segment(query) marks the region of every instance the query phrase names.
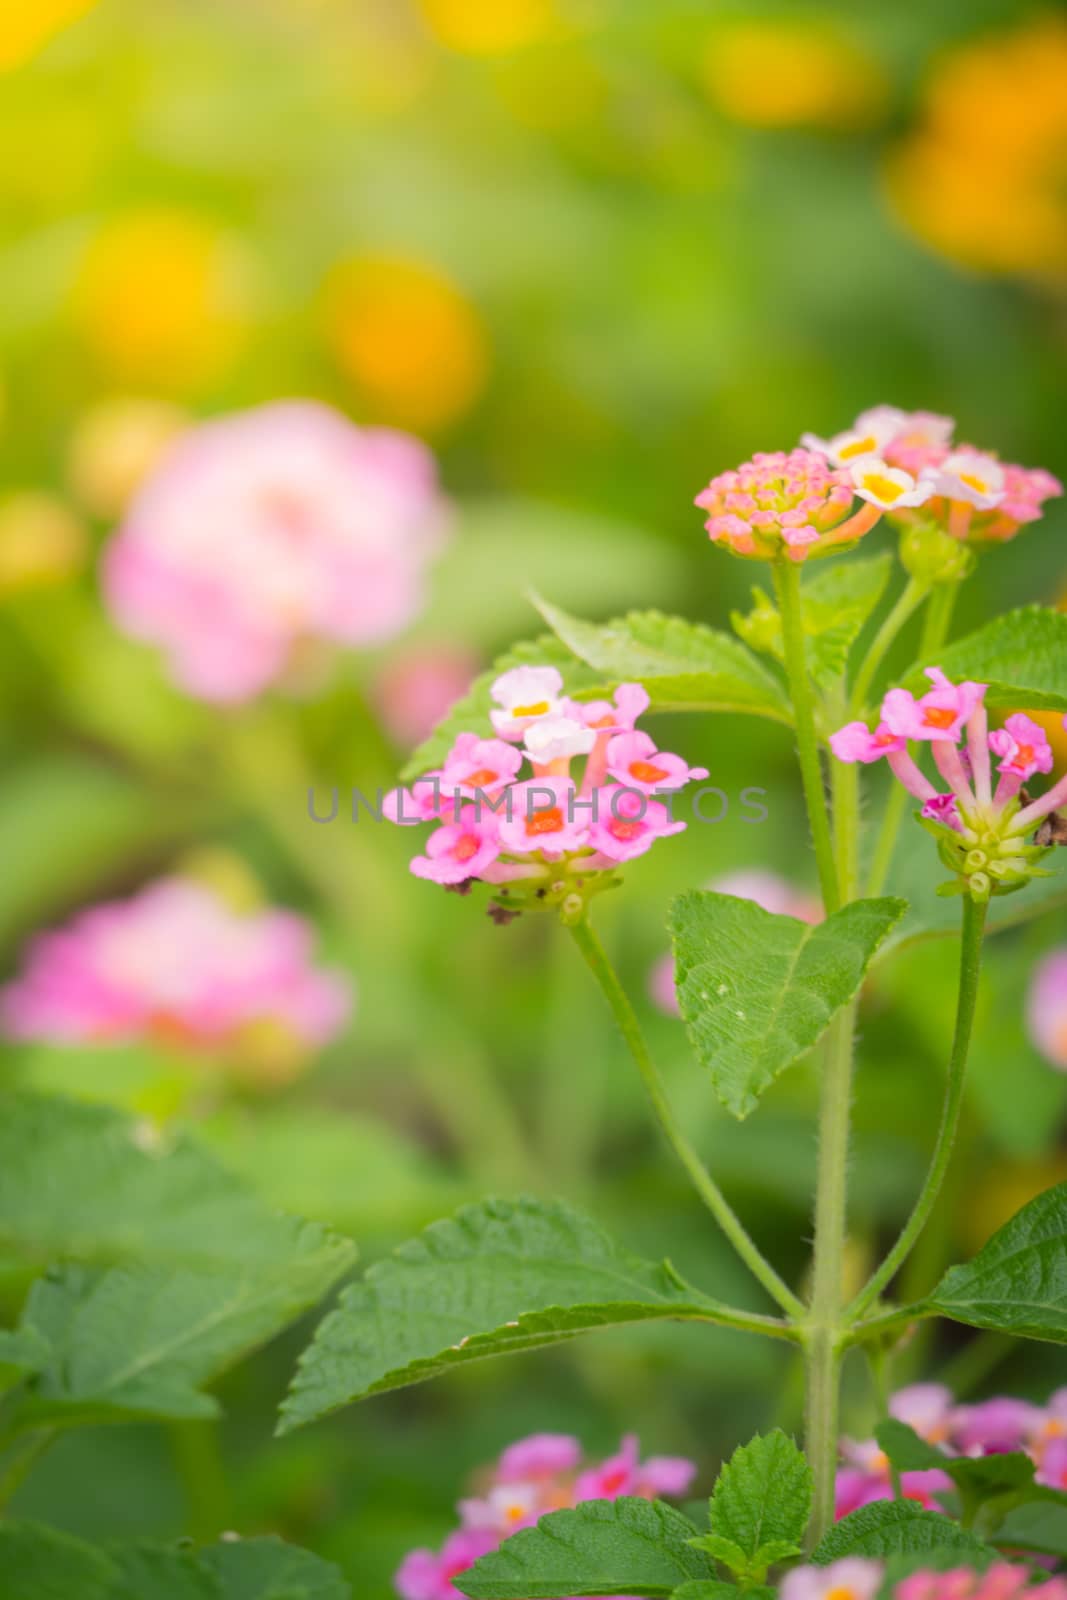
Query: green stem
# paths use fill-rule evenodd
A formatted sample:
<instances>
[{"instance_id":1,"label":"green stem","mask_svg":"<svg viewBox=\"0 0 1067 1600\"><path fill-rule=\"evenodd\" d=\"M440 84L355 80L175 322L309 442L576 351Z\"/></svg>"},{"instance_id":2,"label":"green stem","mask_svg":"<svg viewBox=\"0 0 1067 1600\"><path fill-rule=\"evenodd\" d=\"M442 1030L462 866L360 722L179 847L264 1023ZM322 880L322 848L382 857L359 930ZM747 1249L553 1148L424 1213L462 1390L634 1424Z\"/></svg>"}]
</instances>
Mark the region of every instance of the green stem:
<instances>
[{"instance_id":1,"label":"green stem","mask_svg":"<svg viewBox=\"0 0 1067 1600\"><path fill-rule=\"evenodd\" d=\"M172 1455L185 1495L186 1533L198 1541L206 1543L216 1540L230 1523L229 1496L220 1448L218 1423L213 1419L192 1419L168 1424Z\"/></svg>"},{"instance_id":2,"label":"green stem","mask_svg":"<svg viewBox=\"0 0 1067 1600\"><path fill-rule=\"evenodd\" d=\"M878 670L900 631L929 594L929 585L911 577L878 630L854 684L850 705L851 714L857 718L866 707L867 697Z\"/></svg>"},{"instance_id":3,"label":"green stem","mask_svg":"<svg viewBox=\"0 0 1067 1600\"><path fill-rule=\"evenodd\" d=\"M891 869L898 835L909 801L908 792L900 785L894 782L887 802L872 858L867 890L868 896L875 897L882 893ZM958 583L947 583L935 587L930 593L919 648L919 661L926 661L939 651L948 634L959 590Z\"/></svg>"},{"instance_id":4,"label":"green stem","mask_svg":"<svg viewBox=\"0 0 1067 1600\"><path fill-rule=\"evenodd\" d=\"M637 1068L659 1124L699 1194L732 1245L758 1281L789 1317L803 1316L804 1307L760 1251L700 1159L677 1122L630 1001L594 929L585 917L569 926L576 943L606 999Z\"/></svg>"},{"instance_id":5,"label":"green stem","mask_svg":"<svg viewBox=\"0 0 1067 1600\"><path fill-rule=\"evenodd\" d=\"M841 900L815 716L815 701L806 657L799 566L788 560L775 562L772 569L782 625L784 658L794 712L798 757L825 910L829 915L840 907Z\"/></svg>"},{"instance_id":6,"label":"green stem","mask_svg":"<svg viewBox=\"0 0 1067 1600\"><path fill-rule=\"evenodd\" d=\"M882 1264L845 1313L850 1321L857 1319L878 1299L908 1256L930 1218L951 1160L963 1101L966 1066L978 990L987 906L966 895L964 899L957 1011L941 1120L930 1168L915 1206L896 1243Z\"/></svg>"}]
</instances>

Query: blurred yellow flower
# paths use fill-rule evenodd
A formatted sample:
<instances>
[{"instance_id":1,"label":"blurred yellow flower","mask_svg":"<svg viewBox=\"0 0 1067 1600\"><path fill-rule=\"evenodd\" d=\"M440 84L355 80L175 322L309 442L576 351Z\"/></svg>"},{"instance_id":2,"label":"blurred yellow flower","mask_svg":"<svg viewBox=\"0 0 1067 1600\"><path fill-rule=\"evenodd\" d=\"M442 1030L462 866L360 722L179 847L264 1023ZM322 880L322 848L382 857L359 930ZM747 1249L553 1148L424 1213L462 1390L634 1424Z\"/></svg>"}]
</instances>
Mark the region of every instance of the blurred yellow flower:
<instances>
[{"instance_id":1,"label":"blurred yellow flower","mask_svg":"<svg viewBox=\"0 0 1067 1600\"><path fill-rule=\"evenodd\" d=\"M969 1253L976 1253L993 1234L1035 1197L1067 1179L1067 1159L1061 1156L1051 1156L1020 1163L1004 1160L985 1171L981 1184L972 1186L960 1211L958 1226Z\"/></svg>"},{"instance_id":2,"label":"blurred yellow flower","mask_svg":"<svg viewBox=\"0 0 1067 1600\"><path fill-rule=\"evenodd\" d=\"M7 494L0 502L0 597L60 583L83 567L88 547L87 531L82 521L60 497L44 492L29 490Z\"/></svg>"},{"instance_id":3,"label":"blurred yellow flower","mask_svg":"<svg viewBox=\"0 0 1067 1600\"><path fill-rule=\"evenodd\" d=\"M704 60L704 80L710 96L722 112L735 121L757 127L788 128L850 129L876 121L887 100L887 82L880 65L854 42L825 24L788 20L758 20L717 27L709 39Z\"/></svg>"},{"instance_id":4,"label":"blurred yellow flower","mask_svg":"<svg viewBox=\"0 0 1067 1600\"><path fill-rule=\"evenodd\" d=\"M419 0L421 11L430 30L440 42L457 51L474 54L490 54L508 51L536 41L551 33L557 19L553 0Z\"/></svg>"},{"instance_id":5,"label":"blurred yellow flower","mask_svg":"<svg viewBox=\"0 0 1067 1600\"><path fill-rule=\"evenodd\" d=\"M175 437L188 425L189 417L178 407L160 399L123 397L101 401L84 414L74 429L69 451L68 472L72 490L81 503L95 515L106 518L118 516Z\"/></svg>"},{"instance_id":6,"label":"blurred yellow flower","mask_svg":"<svg viewBox=\"0 0 1067 1600\"><path fill-rule=\"evenodd\" d=\"M10 70L29 61L58 33L94 8L98 0L0 0L0 70Z\"/></svg>"},{"instance_id":7,"label":"blurred yellow flower","mask_svg":"<svg viewBox=\"0 0 1067 1600\"><path fill-rule=\"evenodd\" d=\"M405 258L359 257L339 263L328 278L325 295L325 319L327 340L341 369L357 385L367 405L383 420L430 431L450 424L469 410L484 389L489 369L488 340L479 315L456 287L433 266Z\"/></svg>"},{"instance_id":8,"label":"blurred yellow flower","mask_svg":"<svg viewBox=\"0 0 1067 1600\"><path fill-rule=\"evenodd\" d=\"M104 369L117 377L171 390L190 390L217 377L231 363L244 338L250 307L248 267L236 242L208 219L182 210L160 207L131 212L106 224L89 245L74 290L74 315L80 331Z\"/></svg>"},{"instance_id":9,"label":"blurred yellow flower","mask_svg":"<svg viewBox=\"0 0 1067 1600\"><path fill-rule=\"evenodd\" d=\"M889 190L900 216L926 241L963 264L988 271L1062 278L1067 272L1067 21L1049 15L1013 33L987 36L939 60L928 88L923 117L917 129L891 154L888 167Z\"/></svg>"}]
</instances>

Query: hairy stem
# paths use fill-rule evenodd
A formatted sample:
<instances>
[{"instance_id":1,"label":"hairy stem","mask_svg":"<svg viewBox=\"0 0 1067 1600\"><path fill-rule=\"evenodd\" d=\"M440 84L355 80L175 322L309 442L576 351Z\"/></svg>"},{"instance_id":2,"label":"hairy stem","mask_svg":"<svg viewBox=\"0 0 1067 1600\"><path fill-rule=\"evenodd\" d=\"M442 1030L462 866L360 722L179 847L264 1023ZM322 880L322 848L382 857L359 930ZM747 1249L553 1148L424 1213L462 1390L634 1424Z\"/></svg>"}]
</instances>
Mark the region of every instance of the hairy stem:
<instances>
[{"instance_id":1,"label":"hairy stem","mask_svg":"<svg viewBox=\"0 0 1067 1600\"><path fill-rule=\"evenodd\" d=\"M911 577L877 632L864 662L857 675L851 696L850 711L854 717L860 716L865 708L868 695L876 675L886 655L903 627L929 594L929 586Z\"/></svg>"},{"instance_id":2,"label":"hairy stem","mask_svg":"<svg viewBox=\"0 0 1067 1600\"><path fill-rule=\"evenodd\" d=\"M760 1251L700 1159L678 1123L628 997L594 929L585 917L569 926L575 942L606 999L637 1068L658 1123L698 1193L739 1256L773 1300L791 1317L803 1315L804 1307Z\"/></svg>"},{"instance_id":3,"label":"hairy stem","mask_svg":"<svg viewBox=\"0 0 1067 1600\"><path fill-rule=\"evenodd\" d=\"M839 908L841 900L815 716L815 701L806 658L799 567L789 560L775 562L772 568L782 625L784 658L794 712L798 757L824 905L828 915Z\"/></svg>"},{"instance_id":4,"label":"hairy stem","mask_svg":"<svg viewBox=\"0 0 1067 1600\"><path fill-rule=\"evenodd\" d=\"M915 1206L896 1243L882 1264L847 1310L849 1321L859 1318L878 1298L907 1258L930 1218L950 1163L962 1108L966 1066L973 1024L979 982L986 913L986 906L965 895L963 902L963 920L956 1019L941 1120L930 1168Z\"/></svg>"}]
</instances>

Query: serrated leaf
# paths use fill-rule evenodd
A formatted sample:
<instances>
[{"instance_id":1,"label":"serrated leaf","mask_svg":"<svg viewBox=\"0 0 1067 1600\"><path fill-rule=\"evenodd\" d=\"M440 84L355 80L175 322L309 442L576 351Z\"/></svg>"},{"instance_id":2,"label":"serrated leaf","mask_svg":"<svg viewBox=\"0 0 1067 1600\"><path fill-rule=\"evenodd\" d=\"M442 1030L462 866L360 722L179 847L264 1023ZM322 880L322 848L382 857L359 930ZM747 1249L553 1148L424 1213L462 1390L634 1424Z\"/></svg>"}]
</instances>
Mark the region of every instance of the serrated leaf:
<instances>
[{"instance_id":1,"label":"serrated leaf","mask_svg":"<svg viewBox=\"0 0 1067 1600\"><path fill-rule=\"evenodd\" d=\"M1030 1457L1023 1453L1000 1453L980 1457L948 1456L923 1439L907 1424L894 1417L879 1424L875 1431L877 1441L890 1462L901 1471L942 1471L971 1499L983 1499L1021 1488L1034 1482L1035 1466Z\"/></svg>"},{"instance_id":2,"label":"serrated leaf","mask_svg":"<svg viewBox=\"0 0 1067 1600\"><path fill-rule=\"evenodd\" d=\"M471 1600L554 1600L558 1597L618 1595L667 1598L685 1580L715 1577L707 1557L687 1544L696 1530L681 1514L662 1503L624 1497L614 1501L589 1501L542 1518L536 1527L519 1532L458 1577L455 1585Z\"/></svg>"},{"instance_id":3,"label":"serrated leaf","mask_svg":"<svg viewBox=\"0 0 1067 1600\"><path fill-rule=\"evenodd\" d=\"M843 561L814 569L813 575L805 579L802 588L802 609L807 657L813 680L824 690L834 684L845 672L852 647L885 591L893 566L892 557L887 552L868 558Z\"/></svg>"},{"instance_id":4,"label":"serrated leaf","mask_svg":"<svg viewBox=\"0 0 1067 1600\"><path fill-rule=\"evenodd\" d=\"M998 1231L969 1264L951 1268L925 1304L926 1309L969 1325L1052 1342L1067 1342L1067 1183L1062 1183L1035 1198Z\"/></svg>"},{"instance_id":5,"label":"serrated leaf","mask_svg":"<svg viewBox=\"0 0 1067 1600\"><path fill-rule=\"evenodd\" d=\"M749 1115L772 1082L819 1041L836 1012L857 993L873 955L907 908L904 901L885 899L854 902L814 927L791 917L770 914L752 902L709 891L691 891L673 902L670 922L674 947L679 1005L694 1050L709 1072L720 1100L738 1119Z\"/></svg>"},{"instance_id":6,"label":"serrated leaf","mask_svg":"<svg viewBox=\"0 0 1067 1600\"><path fill-rule=\"evenodd\" d=\"M356 1399L415 1383L476 1359L551 1345L597 1327L665 1318L719 1320L726 1309L683 1282L668 1264L644 1261L617 1247L593 1221L564 1205L525 1199L516 1201L490 1200L463 1209L452 1219L436 1223L344 1292L337 1308L326 1317L302 1358L282 1411L281 1432L299 1426Z\"/></svg>"},{"instance_id":7,"label":"serrated leaf","mask_svg":"<svg viewBox=\"0 0 1067 1600\"><path fill-rule=\"evenodd\" d=\"M961 1551L982 1552L987 1548L976 1536L941 1514L923 1510L911 1500L874 1502L842 1518L824 1537L811 1557L813 1564L825 1565L847 1556L862 1556L878 1559L950 1548Z\"/></svg>"},{"instance_id":8,"label":"serrated leaf","mask_svg":"<svg viewBox=\"0 0 1067 1600\"><path fill-rule=\"evenodd\" d=\"M568 693L577 697L595 698L597 691L606 692L606 680L581 662L562 642L550 633L529 641L520 642L495 660L489 669L477 677L467 692L454 704L428 737L413 752L400 772L401 779L406 782L441 764L461 731L473 731L485 737L491 736L490 708L493 704L490 693L491 686L502 673L520 665L555 666L560 670Z\"/></svg>"},{"instance_id":9,"label":"serrated leaf","mask_svg":"<svg viewBox=\"0 0 1067 1600\"><path fill-rule=\"evenodd\" d=\"M212 1574L204 1569L192 1551L138 1541L130 1544L106 1546L104 1550L115 1568L108 1600L189 1600L222 1600L220 1588Z\"/></svg>"},{"instance_id":10,"label":"serrated leaf","mask_svg":"<svg viewBox=\"0 0 1067 1600\"><path fill-rule=\"evenodd\" d=\"M16 1094L0 1098L0 1248L46 1263L57 1256L95 1262L140 1262L203 1267L283 1260L292 1255L294 1233L302 1224L269 1209L250 1188L224 1169L194 1140L183 1137L170 1141L145 1124L111 1108L40 1096ZM335 1250L347 1260L355 1253L352 1243L336 1239Z\"/></svg>"},{"instance_id":11,"label":"serrated leaf","mask_svg":"<svg viewBox=\"0 0 1067 1600\"><path fill-rule=\"evenodd\" d=\"M713 1535L729 1540L740 1548L750 1563L765 1546L784 1546L788 1552L802 1539L812 1510L813 1474L803 1454L784 1432L776 1430L763 1437L758 1435L748 1444L737 1449L719 1473L710 1502L710 1522ZM777 1558L772 1555L764 1563L764 1570Z\"/></svg>"},{"instance_id":12,"label":"serrated leaf","mask_svg":"<svg viewBox=\"0 0 1067 1600\"><path fill-rule=\"evenodd\" d=\"M994 1536L998 1545L1067 1558L1067 1504L1032 1501L1009 1511L999 1523Z\"/></svg>"},{"instance_id":13,"label":"serrated leaf","mask_svg":"<svg viewBox=\"0 0 1067 1600\"><path fill-rule=\"evenodd\" d=\"M286 1544L273 1536L228 1541L200 1550L200 1565L215 1577L219 1586L221 1600L351 1600L351 1588L336 1566L311 1552Z\"/></svg>"},{"instance_id":14,"label":"serrated leaf","mask_svg":"<svg viewBox=\"0 0 1067 1600\"><path fill-rule=\"evenodd\" d=\"M649 693L653 710L744 711L790 724L789 702L781 682L742 642L706 626L656 612L632 613L600 625L583 621L535 596L534 603L564 645L612 686L624 681L640 681Z\"/></svg>"},{"instance_id":15,"label":"serrated leaf","mask_svg":"<svg viewBox=\"0 0 1067 1600\"><path fill-rule=\"evenodd\" d=\"M905 685L917 693L927 686L922 667L939 665L953 681L968 679L988 684L987 705L1004 708L1067 710L1067 613L1036 605L1017 609L999 616L974 633L940 650L936 659L918 665L906 676Z\"/></svg>"},{"instance_id":16,"label":"serrated leaf","mask_svg":"<svg viewBox=\"0 0 1067 1600\"><path fill-rule=\"evenodd\" d=\"M19 1425L67 1426L88 1421L213 1416L218 1404L199 1390L228 1366L270 1338L324 1296L351 1259L343 1243L317 1225L292 1222L289 1252L268 1263L259 1262L201 1271L155 1267L119 1267L101 1272L81 1267L57 1268L33 1286L24 1315L24 1331L44 1342L49 1355L19 1403Z\"/></svg>"},{"instance_id":17,"label":"serrated leaf","mask_svg":"<svg viewBox=\"0 0 1067 1600\"><path fill-rule=\"evenodd\" d=\"M715 1534L705 1534L692 1541L694 1547L702 1550L737 1574L743 1573L748 1566L749 1556L741 1546L732 1539Z\"/></svg>"}]
</instances>

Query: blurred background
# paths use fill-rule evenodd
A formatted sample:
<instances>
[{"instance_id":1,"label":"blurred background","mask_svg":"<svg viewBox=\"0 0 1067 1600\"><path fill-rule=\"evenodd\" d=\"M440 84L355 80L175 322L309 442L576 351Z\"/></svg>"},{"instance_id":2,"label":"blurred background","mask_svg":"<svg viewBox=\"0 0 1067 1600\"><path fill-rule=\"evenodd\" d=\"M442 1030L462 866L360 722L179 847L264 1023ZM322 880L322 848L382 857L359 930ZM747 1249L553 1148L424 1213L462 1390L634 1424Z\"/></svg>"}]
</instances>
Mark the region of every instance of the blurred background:
<instances>
[{"instance_id":1,"label":"blurred background","mask_svg":"<svg viewBox=\"0 0 1067 1600\"><path fill-rule=\"evenodd\" d=\"M606 0L4 0L0 7L0 762L0 961L13 974L33 933L169 873L186 873L238 908L283 904L309 919L318 956L356 987L351 1020L323 1051L297 1064L252 1048L238 1073L187 1062L156 1040L115 1046L6 1045L5 1079L188 1119L273 1201L351 1232L367 1263L430 1220L487 1191L559 1194L591 1208L633 1249L669 1255L712 1293L757 1304L646 1122L637 1083L571 945L533 918L497 929L475 904L408 878L412 836L369 824L308 822L307 783L386 787L442 707L505 646L539 632L528 587L588 617L656 605L724 626L758 572L709 550L691 500L712 473L811 431L829 435L879 401L953 414L962 438L1064 475L1063 378L1067 339L1067 19L1016 0L929 0L923 7ZM97 554L166 444L195 421L288 396L319 397L355 420L409 429L435 449L457 523L418 620L397 638L235 710L198 703L169 683L157 652L123 637L98 596ZM602 1454L632 1427L650 1452L694 1455L708 1487L722 1453L774 1418L797 1425L799 1374L779 1349L700 1329L632 1330L388 1397L275 1443L272 1420L306 1327L227 1379L222 1444L229 1525L274 1530L337 1559L375 1600L408 1547L443 1536L467 1474L533 1427L575 1432ZM802 1273L813 1160L811 1067L789 1074L749 1124L729 1124L687 1058L682 1026L649 996L671 895L737 867L770 866L808 890L814 878L786 732L725 717L663 724L663 742L704 763L733 802L727 815L637 862L600 918L702 1150L782 1271ZM1034 1193L1067 1174L1067 1080L1028 1041L1023 1002L1034 961L1067 935L1053 920L998 940L988 964L965 1143L940 1223L909 1269L918 1291ZM911 1200L933 1129L951 1020L952 950L936 944L882 968L865 1001L854 1170L856 1273ZM18 1497L18 1510L92 1537L180 1531L189 1521L172 1440L154 1428L86 1431L58 1446ZM984 554L957 623L1067 590L1067 516L1061 504L1015 542ZM900 1378L948 1373L972 1394L991 1384L1044 1396L1056 1357L1031 1344L1013 1371L996 1339L940 1330L901 1362ZM876 1402L858 1363L849 1394L850 1431L868 1428ZM747 784L766 788L767 822L747 822L736 799Z\"/></svg>"}]
</instances>

